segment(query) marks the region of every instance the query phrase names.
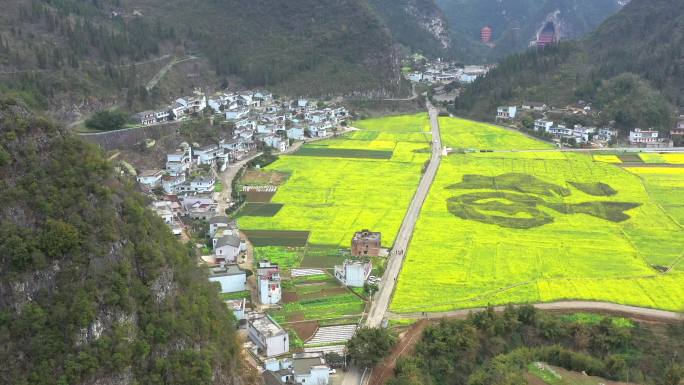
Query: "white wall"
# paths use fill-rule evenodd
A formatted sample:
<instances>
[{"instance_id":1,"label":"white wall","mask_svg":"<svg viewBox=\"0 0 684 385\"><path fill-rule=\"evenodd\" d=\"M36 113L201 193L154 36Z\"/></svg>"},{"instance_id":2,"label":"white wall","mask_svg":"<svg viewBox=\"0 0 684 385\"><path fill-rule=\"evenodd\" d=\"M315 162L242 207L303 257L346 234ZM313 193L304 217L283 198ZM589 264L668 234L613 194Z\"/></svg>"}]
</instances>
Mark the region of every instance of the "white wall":
<instances>
[{"instance_id":1,"label":"white wall","mask_svg":"<svg viewBox=\"0 0 684 385\"><path fill-rule=\"evenodd\" d=\"M209 279L212 282L219 282L221 286L221 293L229 293L243 291L247 289L245 289L246 279L246 274L239 274L241 275L219 276L210 276Z\"/></svg>"}]
</instances>

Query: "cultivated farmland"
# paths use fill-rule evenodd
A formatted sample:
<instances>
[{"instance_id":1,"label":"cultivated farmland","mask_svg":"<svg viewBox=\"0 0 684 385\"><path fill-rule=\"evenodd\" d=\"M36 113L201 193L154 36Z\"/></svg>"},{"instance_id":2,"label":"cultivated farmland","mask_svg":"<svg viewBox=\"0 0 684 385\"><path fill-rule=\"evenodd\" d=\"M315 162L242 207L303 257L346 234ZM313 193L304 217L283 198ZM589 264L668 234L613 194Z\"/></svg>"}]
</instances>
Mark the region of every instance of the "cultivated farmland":
<instances>
[{"instance_id":1,"label":"cultivated farmland","mask_svg":"<svg viewBox=\"0 0 684 385\"><path fill-rule=\"evenodd\" d=\"M421 213L398 283L391 308L395 312L439 311L509 303L544 302L568 299L608 301L617 303L671 310L684 310L684 204L681 198L684 188L684 169L649 167L624 169L601 161L616 161L612 158L593 159L590 155L555 152L460 153L443 158L437 177ZM462 134L450 132L461 127L442 124L443 136L457 138ZM506 139L505 146L515 146L515 139Z\"/></svg>"},{"instance_id":2,"label":"cultivated farmland","mask_svg":"<svg viewBox=\"0 0 684 385\"><path fill-rule=\"evenodd\" d=\"M527 137L517 132L494 125L457 118L440 117L439 121L442 139L445 146L452 148L468 149L491 150L526 150L549 149L555 148L550 144L533 139Z\"/></svg>"},{"instance_id":3,"label":"cultivated farmland","mask_svg":"<svg viewBox=\"0 0 684 385\"><path fill-rule=\"evenodd\" d=\"M267 167L266 171L289 176L278 188L270 203L283 206L275 213L275 205L251 213L247 210L240 213L239 221L240 227L247 230L248 237L254 242L250 234L260 234L257 246L270 246L262 233L254 233L253 230L298 231L310 232L308 243L315 245L324 245L332 247L348 247L354 232L366 228L382 232L384 247L392 244L421 176L421 170L429 155L430 138L429 125L426 114L391 117L354 122L359 129L343 136L306 145L298 153L286 155ZM279 241L279 237L273 235L272 240L278 241L278 245L291 246ZM273 214L268 217L259 215Z\"/></svg>"}]
</instances>

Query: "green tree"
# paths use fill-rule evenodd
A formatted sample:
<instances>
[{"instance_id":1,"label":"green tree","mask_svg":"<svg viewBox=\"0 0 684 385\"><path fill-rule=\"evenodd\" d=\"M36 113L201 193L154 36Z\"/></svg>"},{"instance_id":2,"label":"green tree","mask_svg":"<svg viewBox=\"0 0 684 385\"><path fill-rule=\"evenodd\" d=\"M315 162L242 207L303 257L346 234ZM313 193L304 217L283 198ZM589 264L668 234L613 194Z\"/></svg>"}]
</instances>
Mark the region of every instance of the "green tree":
<instances>
[{"instance_id":1,"label":"green tree","mask_svg":"<svg viewBox=\"0 0 684 385\"><path fill-rule=\"evenodd\" d=\"M383 328L371 328L365 327L358 330L354 337L347 342L347 349L352 360L358 365L362 367L373 367L388 355L396 340L396 336L387 329Z\"/></svg>"},{"instance_id":2,"label":"green tree","mask_svg":"<svg viewBox=\"0 0 684 385\"><path fill-rule=\"evenodd\" d=\"M103 111L98 111L85 122L86 127L94 130L107 131L117 130L123 128L127 120L127 114L117 110L111 111L105 110Z\"/></svg>"}]
</instances>

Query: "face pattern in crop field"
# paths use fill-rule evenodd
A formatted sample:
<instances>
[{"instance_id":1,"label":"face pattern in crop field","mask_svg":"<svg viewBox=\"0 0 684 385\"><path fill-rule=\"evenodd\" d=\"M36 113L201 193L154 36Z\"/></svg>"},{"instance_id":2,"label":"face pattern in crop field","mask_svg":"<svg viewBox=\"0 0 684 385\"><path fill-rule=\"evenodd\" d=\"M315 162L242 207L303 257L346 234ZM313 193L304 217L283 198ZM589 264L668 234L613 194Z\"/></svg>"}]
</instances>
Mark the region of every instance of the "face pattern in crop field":
<instances>
[{"instance_id":1,"label":"face pattern in crop field","mask_svg":"<svg viewBox=\"0 0 684 385\"><path fill-rule=\"evenodd\" d=\"M430 136L427 114L412 115L388 117L358 121L351 124L359 129L338 137L314 142L303 147L305 152L282 156L264 170L290 176L278 187L268 206L251 205L242 210L238 220L241 228L251 230L309 231L308 245L323 245L334 248L349 247L354 232L363 229L370 229L381 232L384 246L390 246L393 242L421 176L421 170L425 161L429 158ZM259 241L259 246L269 246L269 240L277 237L263 237ZM303 259L310 266L313 257ZM290 246L290 243L280 242L276 244Z\"/></svg>"},{"instance_id":2,"label":"face pattern in crop field","mask_svg":"<svg viewBox=\"0 0 684 385\"><path fill-rule=\"evenodd\" d=\"M562 300L593 300L672 310L684 310L684 199L684 169L659 167L622 168L615 165L595 161L590 155L560 152L522 152L455 154L443 158L435 181L421 212L398 282L391 306L393 312L439 311L511 303L546 302Z\"/></svg>"},{"instance_id":3,"label":"face pattern in crop field","mask_svg":"<svg viewBox=\"0 0 684 385\"><path fill-rule=\"evenodd\" d=\"M640 206L640 203L591 201L571 204L560 202L547 201L543 198L567 197L573 193L571 189L550 183L530 175L518 173L509 173L491 177L480 175L465 175L462 182L445 187L450 190L492 190L453 196L447 199L447 210L458 217L506 227L523 229L540 226L553 222L554 216L540 209L544 207L565 214L587 214L599 218L616 222L626 221L630 218L624 211ZM600 182L585 183L568 181L569 185L589 195L596 196L610 196L618 193L608 185Z\"/></svg>"}]
</instances>

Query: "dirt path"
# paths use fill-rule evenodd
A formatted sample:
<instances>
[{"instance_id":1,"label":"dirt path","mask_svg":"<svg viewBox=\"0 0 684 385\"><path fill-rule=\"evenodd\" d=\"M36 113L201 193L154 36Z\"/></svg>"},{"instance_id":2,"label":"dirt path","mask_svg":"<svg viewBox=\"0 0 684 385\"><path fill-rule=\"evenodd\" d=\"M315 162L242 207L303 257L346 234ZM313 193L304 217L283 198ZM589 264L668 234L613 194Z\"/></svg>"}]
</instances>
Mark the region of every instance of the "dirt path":
<instances>
[{"instance_id":1,"label":"dirt path","mask_svg":"<svg viewBox=\"0 0 684 385\"><path fill-rule=\"evenodd\" d=\"M187 56L182 58L175 58L172 60L156 73L150 81L146 84L145 88L148 92L155 87L171 68L177 64L187 61L194 60L198 58L194 56Z\"/></svg>"},{"instance_id":2,"label":"dirt path","mask_svg":"<svg viewBox=\"0 0 684 385\"><path fill-rule=\"evenodd\" d=\"M397 359L404 355L412 352L426 326L430 324L430 321L425 320L421 320L411 326L404 334L400 336L400 341L395 346L389 356L387 357L374 368L370 376L368 383L368 385L381 385L385 383L390 379L394 377L394 370L396 366Z\"/></svg>"},{"instance_id":3,"label":"dirt path","mask_svg":"<svg viewBox=\"0 0 684 385\"><path fill-rule=\"evenodd\" d=\"M684 321L684 314L675 312L617 304L606 302L578 301L561 301L556 302L536 304L532 305L539 310L554 311L603 311L623 315L632 318L662 321ZM414 313L389 313L387 318L394 319L430 319L453 318L463 318L474 312L485 310L485 308L471 308L473 309L453 310L455 311L424 313L420 312ZM506 306L498 306L494 308L497 311L503 311Z\"/></svg>"}]
</instances>

